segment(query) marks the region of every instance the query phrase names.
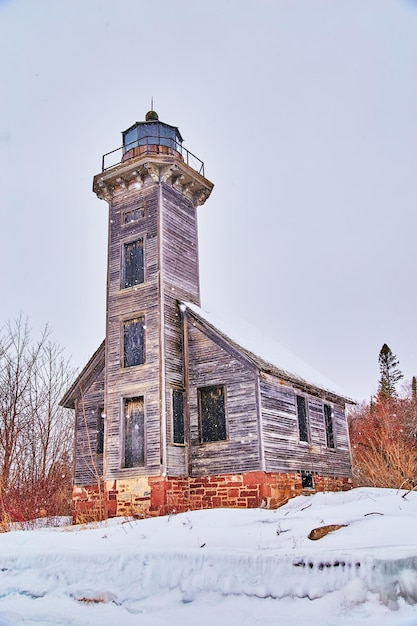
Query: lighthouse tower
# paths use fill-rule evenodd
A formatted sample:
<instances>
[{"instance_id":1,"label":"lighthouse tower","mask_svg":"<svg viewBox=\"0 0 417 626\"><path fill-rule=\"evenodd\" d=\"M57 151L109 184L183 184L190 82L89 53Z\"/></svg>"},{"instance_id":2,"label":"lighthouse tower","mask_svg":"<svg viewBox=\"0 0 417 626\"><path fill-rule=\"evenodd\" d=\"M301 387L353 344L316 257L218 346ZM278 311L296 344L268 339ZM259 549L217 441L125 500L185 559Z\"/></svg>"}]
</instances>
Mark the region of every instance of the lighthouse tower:
<instances>
[{"instance_id":1,"label":"lighthouse tower","mask_svg":"<svg viewBox=\"0 0 417 626\"><path fill-rule=\"evenodd\" d=\"M123 132L123 148L103 156L103 171L94 177L93 188L98 197L108 202L109 218L104 394L105 434L103 438L103 474L105 483L122 481L125 492L144 499L150 493L148 478L153 476L182 475L187 474L184 433L184 378L180 300L200 305L197 223L196 207L206 201L214 185L205 178L203 163L183 147L181 135L178 128L159 121L156 111L148 111L144 122L138 122ZM174 420L166 417L174 410Z\"/></svg>"}]
</instances>

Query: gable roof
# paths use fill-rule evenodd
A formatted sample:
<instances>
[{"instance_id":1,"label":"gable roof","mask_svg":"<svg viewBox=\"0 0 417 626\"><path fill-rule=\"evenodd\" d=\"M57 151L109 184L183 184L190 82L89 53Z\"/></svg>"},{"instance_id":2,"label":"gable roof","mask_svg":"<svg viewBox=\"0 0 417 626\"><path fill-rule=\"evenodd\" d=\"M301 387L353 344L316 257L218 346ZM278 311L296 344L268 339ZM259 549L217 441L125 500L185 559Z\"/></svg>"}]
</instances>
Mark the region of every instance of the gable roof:
<instances>
[{"instance_id":1,"label":"gable roof","mask_svg":"<svg viewBox=\"0 0 417 626\"><path fill-rule=\"evenodd\" d=\"M292 383L303 389L317 394L319 392L335 397L349 404L355 404L355 401L350 398L335 384L322 374L310 366L271 338L264 335L257 329L240 322L219 320L193 303L180 303L181 311L187 311L204 325L208 326L212 331L228 343L236 350L242 354L259 369Z\"/></svg>"},{"instance_id":2,"label":"gable roof","mask_svg":"<svg viewBox=\"0 0 417 626\"><path fill-rule=\"evenodd\" d=\"M101 372L105 364L105 340L104 340L77 377L60 401L60 405L66 408L75 408L75 401L81 392L85 392L95 380L99 372Z\"/></svg>"},{"instance_id":3,"label":"gable roof","mask_svg":"<svg viewBox=\"0 0 417 626\"><path fill-rule=\"evenodd\" d=\"M334 383L277 342L264 335L257 329L241 322L220 320L194 304L184 302L179 305L181 310L189 313L204 326L240 353L251 363L260 370L292 383L308 392L325 394L350 404L356 403L349 397ZM69 408L75 408L75 400L80 394L81 390L85 392L105 365L105 339L77 377L60 401L60 405Z\"/></svg>"}]
</instances>

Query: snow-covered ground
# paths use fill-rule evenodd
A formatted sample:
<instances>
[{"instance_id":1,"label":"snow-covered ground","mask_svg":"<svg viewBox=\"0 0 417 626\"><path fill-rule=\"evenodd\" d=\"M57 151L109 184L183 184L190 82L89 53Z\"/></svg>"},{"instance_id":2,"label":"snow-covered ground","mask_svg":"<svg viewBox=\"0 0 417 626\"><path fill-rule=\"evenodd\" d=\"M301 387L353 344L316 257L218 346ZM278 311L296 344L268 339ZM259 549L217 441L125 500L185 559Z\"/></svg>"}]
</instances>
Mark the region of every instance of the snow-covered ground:
<instances>
[{"instance_id":1,"label":"snow-covered ground","mask_svg":"<svg viewBox=\"0 0 417 626\"><path fill-rule=\"evenodd\" d=\"M314 626L411 626L417 625L417 493L363 488L341 493L323 493L295 498L277 511L223 509L191 512L162 518L141 520L112 520L94 525L10 532L0 535L0 625L150 626L173 624L207 626L305 625ZM307 538L311 530L327 524L346 525L316 541Z\"/></svg>"}]
</instances>

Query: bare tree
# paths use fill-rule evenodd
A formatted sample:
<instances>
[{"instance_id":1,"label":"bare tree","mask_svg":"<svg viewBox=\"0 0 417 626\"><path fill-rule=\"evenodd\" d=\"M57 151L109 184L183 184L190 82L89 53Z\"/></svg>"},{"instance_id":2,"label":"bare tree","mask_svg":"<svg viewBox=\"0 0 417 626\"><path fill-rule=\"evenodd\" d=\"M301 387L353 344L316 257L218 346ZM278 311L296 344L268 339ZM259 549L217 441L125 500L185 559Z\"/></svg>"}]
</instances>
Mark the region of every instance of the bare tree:
<instances>
[{"instance_id":1,"label":"bare tree","mask_svg":"<svg viewBox=\"0 0 417 626\"><path fill-rule=\"evenodd\" d=\"M32 442L35 454L34 463L27 470L27 477L45 480L53 466L70 456L73 448L73 425L72 412L59 406L59 401L64 391L70 384L73 374L68 362L63 355L63 350L56 344L48 340L41 347L36 365L33 371L30 389L30 397L31 417L34 433L36 433L36 441Z\"/></svg>"},{"instance_id":2,"label":"bare tree","mask_svg":"<svg viewBox=\"0 0 417 626\"><path fill-rule=\"evenodd\" d=\"M39 343L31 346L28 324L19 317L13 324L7 323L5 335L2 342L3 347L0 368L0 386L1 390L0 421L1 489L6 490L10 484L12 468L15 461L20 439L28 428L29 420L28 400L32 373L39 349Z\"/></svg>"},{"instance_id":3,"label":"bare tree","mask_svg":"<svg viewBox=\"0 0 417 626\"><path fill-rule=\"evenodd\" d=\"M13 509L12 516L20 515L26 518L28 513L21 514L24 509L35 514L38 508L50 509L53 492L63 488L67 494L71 484L70 478L73 441L73 429L71 413L59 406L59 400L69 383L73 373L68 360L64 357L62 349L50 339L51 333L47 325L38 339L33 339L27 321L20 316L15 322L5 324L0 341L0 492L3 511ZM58 476L64 477L59 481Z\"/></svg>"}]
</instances>

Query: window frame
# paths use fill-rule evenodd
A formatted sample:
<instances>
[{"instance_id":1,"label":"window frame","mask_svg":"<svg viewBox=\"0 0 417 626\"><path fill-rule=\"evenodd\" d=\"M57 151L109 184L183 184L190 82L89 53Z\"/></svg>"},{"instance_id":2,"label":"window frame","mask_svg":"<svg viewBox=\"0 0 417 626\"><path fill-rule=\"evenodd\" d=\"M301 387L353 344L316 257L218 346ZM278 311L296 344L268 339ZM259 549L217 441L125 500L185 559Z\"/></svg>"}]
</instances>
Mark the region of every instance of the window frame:
<instances>
[{"instance_id":1,"label":"window frame","mask_svg":"<svg viewBox=\"0 0 417 626\"><path fill-rule=\"evenodd\" d=\"M97 420L96 424L97 424L96 452L97 456L102 456L104 453L105 429L105 418L104 407L98 407L96 416Z\"/></svg>"},{"instance_id":2,"label":"window frame","mask_svg":"<svg viewBox=\"0 0 417 626\"><path fill-rule=\"evenodd\" d=\"M328 403L323 403L323 413L324 423L326 442L326 447L331 450L335 450L337 446L336 442L334 418L334 410L333 406Z\"/></svg>"},{"instance_id":3,"label":"window frame","mask_svg":"<svg viewBox=\"0 0 417 626\"><path fill-rule=\"evenodd\" d=\"M302 485L302 489L305 490L315 490L314 475L312 471L302 470L300 472ZM306 483L308 482L309 484Z\"/></svg>"},{"instance_id":4,"label":"window frame","mask_svg":"<svg viewBox=\"0 0 417 626\"><path fill-rule=\"evenodd\" d=\"M227 400L226 385L205 385L197 388L197 401L198 407L199 429L199 438L201 444L207 444L228 441L228 429L227 406ZM202 410L202 395L206 390L220 389L222 391L223 405L223 418L224 424L222 427L224 431L224 438L216 439L205 439L204 436L204 427L203 429L204 418Z\"/></svg>"},{"instance_id":5,"label":"window frame","mask_svg":"<svg viewBox=\"0 0 417 626\"><path fill-rule=\"evenodd\" d=\"M172 421L172 444L176 446L185 446L185 390L182 388L176 387L171 389L171 399ZM175 396L181 394L182 398L182 412L181 419L182 423L179 432L180 436L182 433L182 441L176 441L176 434L177 430L176 425L177 422L175 412L175 405L174 400Z\"/></svg>"},{"instance_id":6,"label":"window frame","mask_svg":"<svg viewBox=\"0 0 417 626\"><path fill-rule=\"evenodd\" d=\"M121 451L120 467L123 469L129 470L141 468L145 468L147 464L147 448L146 425L146 411L145 394L139 395L125 396L121 398L121 422L122 444L120 447ZM143 459L143 463L139 464L126 465L126 442L127 438L126 423L126 408L128 403L136 400L142 400L143 412L142 427Z\"/></svg>"},{"instance_id":7,"label":"window frame","mask_svg":"<svg viewBox=\"0 0 417 626\"><path fill-rule=\"evenodd\" d=\"M296 393L296 414L298 426L298 433L299 443L305 445L310 444L311 439L310 428L310 424L308 404L308 399L305 395ZM300 419L299 400L302 400L304 405L304 424L305 428L302 428ZM305 430L305 440L302 436Z\"/></svg>"},{"instance_id":8,"label":"window frame","mask_svg":"<svg viewBox=\"0 0 417 626\"><path fill-rule=\"evenodd\" d=\"M139 222L145 218L146 213L146 209L145 205L141 205L131 209L125 209L122 211L121 220L121 225L124 227L128 227L128 226L136 223ZM128 221L126 221L126 216L130 214L134 213L137 211L141 211L142 213L140 216L135 218Z\"/></svg>"},{"instance_id":9,"label":"window frame","mask_svg":"<svg viewBox=\"0 0 417 626\"><path fill-rule=\"evenodd\" d=\"M140 367L146 363L146 316L143 314L138 314L133 317L124 319L121 322L120 340L121 348L121 356L120 363L121 369L125 370L129 370L133 367ZM129 365L126 364L126 344L125 340L126 334L125 330L126 326L129 322L135 322L135 320L142 320L142 361L140 362Z\"/></svg>"},{"instance_id":10,"label":"window frame","mask_svg":"<svg viewBox=\"0 0 417 626\"><path fill-rule=\"evenodd\" d=\"M136 289L146 282L146 266L145 262L146 254L146 238L144 234L139 234L134 237L126 238L120 241L120 269L121 267L120 276L120 290L124 291L132 289ZM126 286L126 246L136 243L140 241L142 242L142 276L143 280L140 282Z\"/></svg>"}]
</instances>

